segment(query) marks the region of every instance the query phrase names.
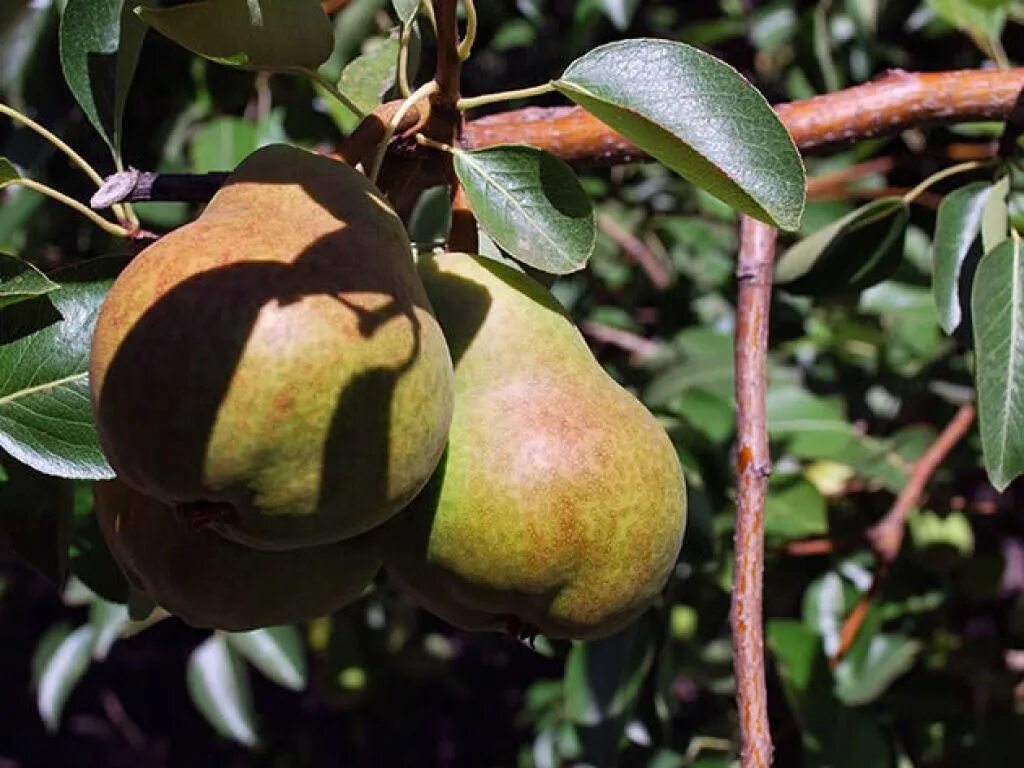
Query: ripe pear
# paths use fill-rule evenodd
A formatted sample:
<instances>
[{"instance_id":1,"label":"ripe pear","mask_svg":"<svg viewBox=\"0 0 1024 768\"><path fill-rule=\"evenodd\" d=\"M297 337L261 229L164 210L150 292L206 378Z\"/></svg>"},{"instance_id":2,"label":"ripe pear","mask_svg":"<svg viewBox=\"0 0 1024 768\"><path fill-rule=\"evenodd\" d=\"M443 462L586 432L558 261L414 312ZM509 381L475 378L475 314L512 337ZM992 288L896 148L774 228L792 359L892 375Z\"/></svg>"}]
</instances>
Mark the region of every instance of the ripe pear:
<instances>
[{"instance_id":1,"label":"ripe pear","mask_svg":"<svg viewBox=\"0 0 1024 768\"><path fill-rule=\"evenodd\" d=\"M101 445L115 473L137 490L206 519L220 534L258 549L287 549L328 543L355 536L383 522L410 501L429 479L443 451L452 412L452 371L449 353L420 281L402 223L367 179L348 165L292 147L275 144L246 157L198 218L147 247L117 278L98 316L90 361L92 403Z\"/></svg>"},{"instance_id":2,"label":"ripe pear","mask_svg":"<svg viewBox=\"0 0 1024 768\"><path fill-rule=\"evenodd\" d=\"M332 612L360 598L380 568L380 557L364 536L326 545L281 552L258 551L224 538L175 514L173 507L144 495L117 479L94 484L95 515L110 550L131 584L148 595L159 605L192 626L237 631L309 620Z\"/></svg>"},{"instance_id":3,"label":"ripe pear","mask_svg":"<svg viewBox=\"0 0 1024 768\"><path fill-rule=\"evenodd\" d=\"M638 401L605 373L568 317L539 283L509 267L477 256L453 253L420 259L420 272L455 359L455 411L446 455L425 491L403 512L380 531L388 572L416 601L454 625L473 630L507 630L519 635L540 632L550 637L593 638L612 633L639 615L661 591L679 554L686 518L685 484L676 451L662 427Z\"/></svg>"}]
</instances>

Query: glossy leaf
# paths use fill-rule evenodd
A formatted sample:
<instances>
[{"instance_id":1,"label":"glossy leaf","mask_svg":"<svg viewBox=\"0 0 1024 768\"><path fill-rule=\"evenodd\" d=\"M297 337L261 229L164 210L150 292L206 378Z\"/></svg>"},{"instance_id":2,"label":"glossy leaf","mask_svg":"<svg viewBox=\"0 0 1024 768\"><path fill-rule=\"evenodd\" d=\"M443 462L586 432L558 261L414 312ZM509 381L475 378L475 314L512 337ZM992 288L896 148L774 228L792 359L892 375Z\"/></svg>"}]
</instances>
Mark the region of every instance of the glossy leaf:
<instances>
[{"instance_id":1,"label":"glossy leaf","mask_svg":"<svg viewBox=\"0 0 1024 768\"><path fill-rule=\"evenodd\" d=\"M1007 198L1010 187L1010 176L1006 175L992 185L991 190L985 201L982 215L981 228L983 252L988 253L1009 237L1009 215Z\"/></svg>"},{"instance_id":2,"label":"glossy leaf","mask_svg":"<svg viewBox=\"0 0 1024 768\"><path fill-rule=\"evenodd\" d=\"M248 69L286 70L293 68L315 69L330 56L333 48L333 26L318 0L197 0L186 4L160 8L150 5L141 6L137 11L145 22L175 42L197 54L221 63Z\"/></svg>"},{"instance_id":3,"label":"glossy leaf","mask_svg":"<svg viewBox=\"0 0 1024 768\"><path fill-rule=\"evenodd\" d=\"M871 202L799 241L785 252L776 265L775 281L791 293L819 296L859 290L878 283L892 275L903 259L904 237L909 216L908 206L899 198L887 198Z\"/></svg>"},{"instance_id":4,"label":"glossy leaf","mask_svg":"<svg viewBox=\"0 0 1024 768\"><path fill-rule=\"evenodd\" d=\"M88 385L88 358L95 319L114 275L124 263L121 258L94 260L54 272L51 276L62 286L60 290L0 310L0 447L17 459L44 473L71 478L100 479L114 476L100 449L93 424Z\"/></svg>"},{"instance_id":5,"label":"glossy leaf","mask_svg":"<svg viewBox=\"0 0 1024 768\"><path fill-rule=\"evenodd\" d=\"M58 585L63 584L67 570L67 557L73 522L73 487L70 481L42 474L0 452L0 466L8 479L0 484L0 529L10 546L21 559Z\"/></svg>"},{"instance_id":6,"label":"glossy leaf","mask_svg":"<svg viewBox=\"0 0 1024 768\"><path fill-rule=\"evenodd\" d=\"M128 92L135 73L147 28L133 12L134 3L129 0L68 0L60 24L60 57L65 79L73 95L87 117L111 149L115 158L120 158L123 118Z\"/></svg>"},{"instance_id":7,"label":"glossy leaf","mask_svg":"<svg viewBox=\"0 0 1024 768\"><path fill-rule=\"evenodd\" d=\"M954 191L944 198L938 209L934 238L933 255L934 264L933 281L933 294L940 325L947 334L952 333L960 324L962 313L960 303L960 279L961 269L971 247L979 235L984 205L992 185L984 182L974 182Z\"/></svg>"},{"instance_id":8,"label":"glossy leaf","mask_svg":"<svg viewBox=\"0 0 1024 768\"><path fill-rule=\"evenodd\" d=\"M385 94L395 83L397 78L400 43L397 39L389 38L378 43L346 65L341 74L339 88L365 113L369 113L380 105Z\"/></svg>"},{"instance_id":9,"label":"glossy leaf","mask_svg":"<svg viewBox=\"0 0 1024 768\"><path fill-rule=\"evenodd\" d=\"M270 679L289 689L298 690L305 688L307 680L307 671L302 640L297 630L291 626L281 626L240 633L227 634L227 638L232 647Z\"/></svg>"},{"instance_id":10,"label":"glossy leaf","mask_svg":"<svg viewBox=\"0 0 1024 768\"><path fill-rule=\"evenodd\" d=\"M219 733L249 747L255 746L258 741L248 672L222 633L214 633L193 651L188 663L187 676L188 689L193 702L208 721Z\"/></svg>"},{"instance_id":11,"label":"glossy leaf","mask_svg":"<svg viewBox=\"0 0 1024 768\"><path fill-rule=\"evenodd\" d=\"M32 265L20 259L0 252L0 309L30 298L38 297L59 289L58 285L49 279L45 275Z\"/></svg>"},{"instance_id":12,"label":"glossy leaf","mask_svg":"<svg viewBox=\"0 0 1024 768\"><path fill-rule=\"evenodd\" d=\"M1005 241L982 258L975 274L971 298L975 353L975 369L979 422L985 466L992 484L1001 492L1016 477L1024 471L1024 259L1020 239Z\"/></svg>"},{"instance_id":13,"label":"glossy leaf","mask_svg":"<svg viewBox=\"0 0 1024 768\"><path fill-rule=\"evenodd\" d=\"M95 634L95 630L89 625L83 625L66 636L40 664L41 671L36 690L37 707L44 724L51 733L58 731L65 704L76 686L89 667Z\"/></svg>"},{"instance_id":14,"label":"glossy leaf","mask_svg":"<svg viewBox=\"0 0 1024 768\"><path fill-rule=\"evenodd\" d=\"M805 199L805 180L802 162L790 135L762 95L728 64L691 46L666 40L636 39L612 43L596 48L573 62L553 84L558 90L668 167L740 211L790 231L799 226Z\"/></svg>"},{"instance_id":15,"label":"glossy leaf","mask_svg":"<svg viewBox=\"0 0 1024 768\"><path fill-rule=\"evenodd\" d=\"M592 253L596 239L596 227L594 213L590 200L572 169L565 163L547 152L524 145L505 145L471 152L459 151L455 153L455 169L481 227L498 245L519 261L542 271L554 274L565 274L583 268Z\"/></svg>"}]
</instances>

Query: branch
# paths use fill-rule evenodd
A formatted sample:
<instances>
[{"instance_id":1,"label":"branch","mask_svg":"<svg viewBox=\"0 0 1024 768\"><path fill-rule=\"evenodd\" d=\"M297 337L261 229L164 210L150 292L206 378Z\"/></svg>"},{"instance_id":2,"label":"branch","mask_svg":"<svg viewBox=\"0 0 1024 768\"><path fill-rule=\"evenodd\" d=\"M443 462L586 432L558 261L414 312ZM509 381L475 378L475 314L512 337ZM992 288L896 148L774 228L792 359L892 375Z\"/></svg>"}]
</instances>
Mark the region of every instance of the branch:
<instances>
[{"instance_id":1,"label":"branch","mask_svg":"<svg viewBox=\"0 0 1024 768\"><path fill-rule=\"evenodd\" d=\"M741 218L740 248L737 267L738 294L735 339L738 497L734 548L735 560L731 613L731 622L742 750L741 768L767 768L771 763L773 749L768 719L765 676L762 608L764 548L764 510L768 477L771 471L765 405L768 329L776 230L745 216Z\"/></svg>"},{"instance_id":2,"label":"branch","mask_svg":"<svg viewBox=\"0 0 1024 768\"><path fill-rule=\"evenodd\" d=\"M1024 85L1024 68L994 71L974 70L931 73L895 72L867 84L797 102L777 105L776 110L802 152L815 151L840 142L850 142L897 132L913 126L935 122L947 124L977 120L1008 120ZM459 143L468 150L506 143L525 143L548 151L562 159L581 165L612 165L643 160L646 156L622 137L577 106L514 110L474 120L466 124ZM187 197L156 196L160 185L150 184L150 197L136 198L131 191L112 202L144 200L194 200L200 193Z\"/></svg>"}]
</instances>

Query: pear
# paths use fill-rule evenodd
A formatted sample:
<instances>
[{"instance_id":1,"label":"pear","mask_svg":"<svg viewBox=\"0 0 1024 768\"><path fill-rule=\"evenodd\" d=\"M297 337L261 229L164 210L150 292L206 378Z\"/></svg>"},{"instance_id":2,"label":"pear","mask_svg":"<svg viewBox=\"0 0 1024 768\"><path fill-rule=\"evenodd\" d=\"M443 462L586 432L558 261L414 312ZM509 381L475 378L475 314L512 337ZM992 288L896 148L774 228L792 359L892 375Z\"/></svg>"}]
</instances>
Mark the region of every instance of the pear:
<instances>
[{"instance_id":1,"label":"pear","mask_svg":"<svg viewBox=\"0 0 1024 768\"><path fill-rule=\"evenodd\" d=\"M355 536L383 522L410 501L429 479L444 449L453 406L451 359L417 273L404 227L377 190L360 173L345 164L292 147L275 144L246 157L198 218L147 247L118 277L99 313L92 345L90 376L93 408L101 445L116 474L137 490L201 518L221 534L252 547L277 550L324 544Z\"/></svg>"},{"instance_id":2,"label":"pear","mask_svg":"<svg viewBox=\"0 0 1024 768\"><path fill-rule=\"evenodd\" d=\"M539 632L550 637L591 638L607 635L626 625L648 607L664 586L680 550L686 519L686 489L677 454L664 430L644 406L605 373L566 314L539 284L512 268L478 256L452 253L421 259L420 272L455 360L455 410L446 455L424 493L380 532L388 572L416 601L455 626L476 630L507 630L521 636Z\"/></svg>"},{"instance_id":3,"label":"pear","mask_svg":"<svg viewBox=\"0 0 1024 768\"><path fill-rule=\"evenodd\" d=\"M116 479L94 484L95 514L109 549L133 586L149 595L158 605L196 627L238 631L309 620L332 612L360 598L380 568L380 557L364 537L327 545L282 552L258 551L231 541L178 516L172 507L142 494Z\"/></svg>"}]
</instances>

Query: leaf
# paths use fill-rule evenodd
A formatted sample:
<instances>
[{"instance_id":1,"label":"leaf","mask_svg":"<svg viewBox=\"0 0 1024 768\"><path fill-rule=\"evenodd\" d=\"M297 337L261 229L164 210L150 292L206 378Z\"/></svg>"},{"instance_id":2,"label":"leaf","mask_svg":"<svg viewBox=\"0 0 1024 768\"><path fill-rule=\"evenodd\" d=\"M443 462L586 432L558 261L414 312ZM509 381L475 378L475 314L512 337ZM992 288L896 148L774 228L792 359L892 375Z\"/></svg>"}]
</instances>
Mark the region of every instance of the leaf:
<instances>
[{"instance_id":1,"label":"leaf","mask_svg":"<svg viewBox=\"0 0 1024 768\"><path fill-rule=\"evenodd\" d=\"M93 510L91 484L77 495L72 538L68 553L70 570L94 593L105 601L120 604L127 603L131 588L109 549Z\"/></svg>"},{"instance_id":2,"label":"leaf","mask_svg":"<svg viewBox=\"0 0 1024 768\"><path fill-rule=\"evenodd\" d=\"M409 23L416 15L423 0L392 0L392 5L401 24Z\"/></svg>"},{"instance_id":3,"label":"leaf","mask_svg":"<svg viewBox=\"0 0 1024 768\"><path fill-rule=\"evenodd\" d=\"M90 625L83 625L66 636L45 659L41 659L37 662L41 671L36 690L37 708L48 731L54 733L59 727L61 716L65 705L72 692L88 668L96 632Z\"/></svg>"},{"instance_id":4,"label":"leaf","mask_svg":"<svg viewBox=\"0 0 1024 768\"><path fill-rule=\"evenodd\" d=\"M903 257L904 237L909 216L908 206L901 198L885 198L873 201L804 238L788 249L777 262L775 281L791 293L819 296L830 293L857 291L875 284L891 276L899 266Z\"/></svg>"},{"instance_id":5,"label":"leaf","mask_svg":"<svg viewBox=\"0 0 1024 768\"><path fill-rule=\"evenodd\" d=\"M961 269L969 251L980 231L983 208L992 186L985 182L974 182L952 192L943 199L937 213L933 250L933 296L941 327L949 335L959 326L962 316L960 301L960 279Z\"/></svg>"},{"instance_id":6,"label":"leaf","mask_svg":"<svg viewBox=\"0 0 1024 768\"><path fill-rule=\"evenodd\" d=\"M305 688L307 681L307 669L301 637L293 626L281 626L240 633L227 634L227 638L232 647L270 679L289 689L300 690Z\"/></svg>"},{"instance_id":7,"label":"leaf","mask_svg":"<svg viewBox=\"0 0 1024 768\"><path fill-rule=\"evenodd\" d=\"M872 702L885 692L894 681L911 669L921 648L921 644L902 635L876 633L869 628L863 627L848 655L840 662L835 671L835 691L840 700L851 706L859 706Z\"/></svg>"},{"instance_id":8,"label":"leaf","mask_svg":"<svg viewBox=\"0 0 1024 768\"><path fill-rule=\"evenodd\" d=\"M574 643L567 658L564 678L566 714L575 722L583 725L594 726L627 714L653 661L654 649L648 624L639 620L621 631L609 637L585 643Z\"/></svg>"},{"instance_id":9,"label":"leaf","mask_svg":"<svg viewBox=\"0 0 1024 768\"><path fill-rule=\"evenodd\" d=\"M789 231L799 226L805 199L804 166L790 135L762 95L731 66L689 45L664 40L634 39L602 45L573 62L553 85L562 93L674 171L744 213Z\"/></svg>"},{"instance_id":10,"label":"leaf","mask_svg":"<svg viewBox=\"0 0 1024 768\"><path fill-rule=\"evenodd\" d=\"M32 265L18 258L0 252L0 309L30 298L41 296L59 289L59 285L48 279L45 275Z\"/></svg>"},{"instance_id":11,"label":"leaf","mask_svg":"<svg viewBox=\"0 0 1024 768\"><path fill-rule=\"evenodd\" d=\"M95 632L95 638L91 652L92 658L96 661L102 661L106 659L112 646L130 622L127 607L122 604L112 603L98 598L93 600L90 610L89 622Z\"/></svg>"},{"instance_id":12,"label":"leaf","mask_svg":"<svg viewBox=\"0 0 1024 768\"><path fill-rule=\"evenodd\" d=\"M1010 176L1006 175L992 185L991 190L985 202L982 215L981 228L983 253L988 253L1009 237L1009 216L1007 199L1010 187Z\"/></svg>"},{"instance_id":13,"label":"leaf","mask_svg":"<svg viewBox=\"0 0 1024 768\"><path fill-rule=\"evenodd\" d=\"M382 103L382 99L389 89L393 87L397 78L400 43L397 39L389 38L378 43L346 65L341 74L339 88L362 111L368 114Z\"/></svg>"},{"instance_id":14,"label":"leaf","mask_svg":"<svg viewBox=\"0 0 1024 768\"><path fill-rule=\"evenodd\" d=\"M765 532L768 537L784 541L826 534L828 529L825 500L814 485L798 476L788 476L780 475L771 477L765 508Z\"/></svg>"},{"instance_id":15,"label":"leaf","mask_svg":"<svg viewBox=\"0 0 1024 768\"><path fill-rule=\"evenodd\" d=\"M61 20L59 48L62 69L69 88L88 119L111 149L115 159L119 161L121 156L122 124L127 95L134 77L147 28L132 11L134 3L126 0L68 0Z\"/></svg>"},{"instance_id":16,"label":"leaf","mask_svg":"<svg viewBox=\"0 0 1024 768\"><path fill-rule=\"evenodd\" d=\"M631 24L639 4L639 0L601 0L601 6L604 13L613 24L620 31L625 31Z\"/></svg>"},{"instance_id":17,"label":"leaf","mask_svg":"<svg viewBox=\"0 0 1024 768\"><path fill-rule=\"evenodd\" d=\"M115 274L125 264L121 258L96 259L51 274L63 286L59 291L0 309L0 449L41 472L68 478L98 479L114 476L100 450L93 423L88 384L88 361L93 329L98 311Z\"/></svg>"},{"instance_id":18,"label":"leaf","mask_svg":"<svg viewBox=\"0 0 1024 768\"><path fill-rule=\"evenodd\" d=\"M20 111L25 111L23 89L26 76L37 53L48 41L49 24L53 7L48 3L28 3L23 1L0 3L0 90Z\"/></svg>"},{"instance_id":19,"label":"leaf","mask_svg":"<svg viewBox=\"0 0 1024 768\"><path fill-rule=\"evenodd\" d=\"M590 257L596 241L596 226L594 212L589 198L572 169L564 162L543 150L523 145L503 145L471 152L456 150L454 159L455 169L481 227L498 245L519 261L542 271L554 274L566 274L582 268Z\"/></svg>"},{"instance_id":20,"label":"leaf","mask_svg":"<svg viewBox=\"0 0 1024 768\"><path fill-rule=\"evenodd\" d=\"M68 547L73 523L73 487L69 481L42 474L0 452L0 464L7 477L6 482L0 483L0 530L18 556L57 585L63 584L66 576Z\"/></svg>"},{"instance_id":21,"label":"leaf","mask_svg":"<svg viewBox=\"0 0 1024 768\"><path fill-rule=\"evenodd\" d=\"M139 16L148 24L175 42L197 54L223 64L250 69L284 70L297 68L314 69L328 59L333 49L333 26L318 0L198 0L186 4L163 8L144 5L136 9Z\"/></svg>"},{"instance_id":22,"label":"leaf","mask_svg":"<svg viewBox=\"0 0 1024 768\"><path fill-rule=\"evenodd\" d=\"M1006 17L1005 10L995 7L985 8L982 3L971 0L926 0L934 12L948 23L971 36L984 49L983 43L988 39L1000 38Z\"/></svg>"},{"instance_id":23,"label":"leaf","mask_svg":"<svg viewBox=\"0 0 1024 768\"><path fill-rule=\"evenodd\" d=\"M975 274L971 302L974 331L975 369L979 422L984 461L991 483L1001 492L1015 477L1024 472L1024 262L1019 238L1005 241L982 258Z\"/></svg>"},{"instance_id":24,"label":"leaf","mask_svg":"<svg viewBox=\"0 0 1024 768\"><path fill-rule=\"evenodd\" d=\"M246 746L255 747L258 741L248 672L221 633L214 633L193 651L188 662L187 679L188 690L195 705L217 732Z\"/></svg>"},{"instance_id":25,"label":"leaf","mask_svg":"<svg viewBox=\"0 0 1024 768\"><path fill-rule=\"evenodd\" d=\"M6 157L0 157L0 190L23 178L22 174L18 170Z\"/></svg>"}]
</instances>

